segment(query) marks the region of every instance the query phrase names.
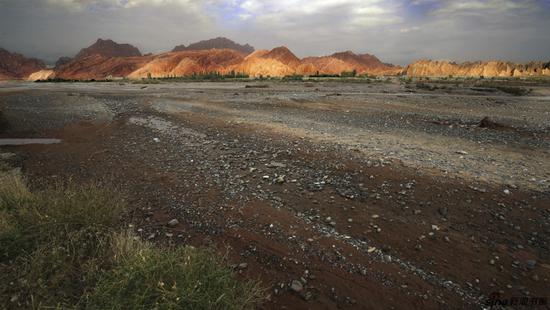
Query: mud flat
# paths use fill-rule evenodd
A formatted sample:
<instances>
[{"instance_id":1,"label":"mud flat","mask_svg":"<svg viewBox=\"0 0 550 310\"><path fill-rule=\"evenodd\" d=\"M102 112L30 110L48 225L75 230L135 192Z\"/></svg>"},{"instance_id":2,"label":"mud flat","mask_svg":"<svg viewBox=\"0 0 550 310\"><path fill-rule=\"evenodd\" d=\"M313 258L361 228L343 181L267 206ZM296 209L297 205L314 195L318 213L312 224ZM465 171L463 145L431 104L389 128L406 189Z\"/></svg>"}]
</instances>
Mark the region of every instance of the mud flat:
<instances>
[{"instance_id":1,"label":"mud flat","mask_svg":"<svg viewBox=\"0 0 550 310\"><path fill-rule=\"evenodd\" d=\"M495 292L500 301L518 297L547 298L550 282L550 102L548 81L416 81L397 79L367 83L327 81L290 82L274 81L257 82L128 84L122 83L8 83L0 85L0 107L7 126L0 138L60 138L64 143L1 147L22 155L24 173L36 188L50 181L68 178L81 182L98 182L119 188L126 193L134 209L123 222L143 238L163 244L212 245L225 252L243 277L262 279L270 295L262 308L323 309L402 309L481 308Z\"/></svg>"}]
</instances>

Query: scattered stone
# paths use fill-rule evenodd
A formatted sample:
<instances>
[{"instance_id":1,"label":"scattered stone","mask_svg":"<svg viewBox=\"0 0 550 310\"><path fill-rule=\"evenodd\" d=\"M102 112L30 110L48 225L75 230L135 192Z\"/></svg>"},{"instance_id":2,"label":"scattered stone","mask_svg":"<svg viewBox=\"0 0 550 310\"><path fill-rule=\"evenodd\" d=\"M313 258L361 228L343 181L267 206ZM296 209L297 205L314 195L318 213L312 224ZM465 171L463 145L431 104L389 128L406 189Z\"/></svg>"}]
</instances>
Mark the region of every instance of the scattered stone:
<instances>
[{"instance_id":1,"label":"scattered stone","mask_svg":"<svg viewBox=\"0 0 550 310\"><path fill-rule=\"evenodd\" d=\"M537 263L535 260L527 260L526 263L527 268L531 270L535 268Z\"/></svg>"},{"instance_id":2,"label":"scattered stone","mask_svg":"<svg viewBox=\"0 0 550 310\"><path fill-rule=\"evenodd\" d=\"M241 262L238 266L238 268L242 270L248 268L248 263L244 262L242 264Z\"/></svg>"},{"instance_id":3,"label":"scattered stone","mask_svg":"<svg viewBox=\"0 0 550 310\"><path fill-rule=\"evenodd\" d=\"M179 220L175 219L173 219L169 221L167 225L170 227L174 227L178 225L179 224Z\"/></svg>"},{"instance_id":4,"label":"scattered stone","mask_svg":"<svg viewBox=\"0 0 550 310\"><path fill-rule=\"evenodd\" d=\"M293 291L297 293L301 293L299 292L303 291L303 285L301 281L297 280L294 280L291 282L290 289Z\"/></svg>"},{"instance_id":5,"label":"scattered stone","mask_svg":"<svg viewBox=\"0 0 550 310\"><path fill-rule=\"evenodd\" d=\"M378 219L379 217L379 215L375 214L371 216L373 217L371 218L375 219Z\"/></svg>"},{"instance_id":6,"label":"scattered stone","mask_svg":"<svg viewBox=\"0 0 550 310\"><path fill-rule=\"evenodd\" d=\"M287 167L286 164L281 163L277 162L272 162L267 165L268 168L285 168Z\"/></svg>"},{"instance_id":7,"label":"scattered stone","mask_svg":"<svg viewBox=\"0 0 550 310\"><path fill-rule=\"evenodd\" d=\"M156 143L160 143L160 139L158 138L153 138L153 141Z\"/></svg>"},{"instance_id":8,"label":"scattered stone","mask_svg":"<svg viewBox=\"0 0 550 310\"><path fill-rule=\"evenodd\" d=\"M301 296L305 301L308 301L312 299L313 295L311 292L307 291L308 292L304 292L302 295L301 293Z\"/></svg>"},{"instance_id":9,"label":"scattered stone","mask_svg":"<svg viewBox=\"0 0 550 310\"><path fill-rule=\"evenodd\" d=\"M12 158L16 156L16 154L12 153L0 153L0 160L7 160Z\"/></svg>"}]
</instances>

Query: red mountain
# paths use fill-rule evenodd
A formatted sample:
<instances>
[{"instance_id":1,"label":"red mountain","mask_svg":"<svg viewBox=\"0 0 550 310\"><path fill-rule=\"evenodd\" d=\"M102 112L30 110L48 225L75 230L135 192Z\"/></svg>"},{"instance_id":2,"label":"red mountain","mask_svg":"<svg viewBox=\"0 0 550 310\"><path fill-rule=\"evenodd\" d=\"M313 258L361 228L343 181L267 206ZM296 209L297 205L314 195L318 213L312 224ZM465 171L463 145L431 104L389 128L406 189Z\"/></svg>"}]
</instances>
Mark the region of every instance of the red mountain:
<instances>
[{"instance_id":1,"label":"red mountain","mask_svg":"<svg viewBox=\"0 0 550 310\"><path fill-rule=\"evenodd\" d=\"M87 48L82 49L75 57L75 59L79 59L84 58L89 56L98 55L105 57L130 57L141 56L141 52L135 47L129 44L119 44L111 40L98 39L95 43Z\"/></svg>"},{"instance_id":2,"label":"red mountain","mask_svg":"<svg viewBox=\"0 0 550 310\"><path fill-rule=\"evenodd\" d=\"M134 71L145 65L152 57L141 56L139 57L107 57L96 54L82 58L78 58L60 67L55 69L55 78L68 79L87 80L94 79L98 80L118 77L125 77Z\"/></svg>"},{"instance_id":3,"label":"red mountain","mask_svg":"<svg viewBox=\"0 0 550 310\"><path fill-rule=\"evenodd\" d=\"M270 59L274 59L279 61L284 64L291 67L296 67L300 65L300 59L295 56L287 47L282 46L273 49L269 52L263 55L262 58Z\"/></svg>"},{"instance_id":4,"label":"red mountain","mask_svg":"<svg viewBox=\"0 0 550 310\"><path fill-rule=\"evenodd\" d=\"M15 79L24 79L34 72L39 71L46 68L45 64L41 61L37 59L30 58L26 58L22 55L17 53L11 53L4 49L0 48L0 80Z\"/></svg>"},{"instance_id":5,"label":"red mountain","mask_svg":"<svg viewBox=\"0 0 550 310\"><path fill-rule=\"evenodd\" d=\"M317 57L309 57L302 60L305 64L311 64L318 68L321 73L335 74L339 74L344 71L351 71L356 70L358 74L371 74L375 75L386 74L392 75L395 74L399 74L404 70L400 67L383 63L375 56L368 54L356 54L350 51L335 53L329 56Z\"/></svg>"},{"instance_id":6,"label":"red mountain","mask_svg":"<svg viewBox=\"0 0 550 310\"><path fill-rule=\"evenodd\" d=\"M229 73L233 66L243 61L243 57L241 53L230 49L215 49L211 50L195 50L176 52L172 52L149 57L149 61L127 76L134 79L150 77L166 77L190 75L194 73L207 73L212 72Z\"/></svg>"}]
</instances>

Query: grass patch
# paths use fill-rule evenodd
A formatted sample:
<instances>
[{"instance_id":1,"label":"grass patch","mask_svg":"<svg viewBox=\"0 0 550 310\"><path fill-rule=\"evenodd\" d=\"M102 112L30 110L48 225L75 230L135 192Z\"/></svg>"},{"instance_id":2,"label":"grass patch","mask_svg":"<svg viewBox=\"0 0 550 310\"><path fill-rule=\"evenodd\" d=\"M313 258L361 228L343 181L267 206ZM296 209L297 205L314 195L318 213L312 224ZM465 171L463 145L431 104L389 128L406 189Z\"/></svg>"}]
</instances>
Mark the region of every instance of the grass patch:
<instances>
[{"instance_id":1,"label":"grass patch","mask_svg":"<svg viewBox=\"0 0 550 310\"><path fill-rule=\"evenodd\" d=\"M214 251L190 247L160 248L140 240L129 233L120 233L117 228L125 205L124 200L112 193L95 186L78 187L73 185L57 186L45 191L34 193L29 191L21 177L4 173L0 178L0 303L7 309L34 309L53 308L66 309L243 309L252 308L261 300L262 292L257 282L239 280Z\"/></svg>"},{"instance_id":2,"label":"grass patch","mask_svg":"<svg viewBox=\"0 0 550 310\"><path fill-rule=\"evenodd\" d=\"M90 295L88 305L93 309L244 309L249 308L258 301L261 291L258 285L253 282L242 283L236 280L231 270L223 265L223 260L210 250L203 250L191 247L181 247L159 251L150 244L135 240L132 236L119 235L113 243L114 265L112 269L101 278L95 289Z\"/></svg>"}]
</instances>

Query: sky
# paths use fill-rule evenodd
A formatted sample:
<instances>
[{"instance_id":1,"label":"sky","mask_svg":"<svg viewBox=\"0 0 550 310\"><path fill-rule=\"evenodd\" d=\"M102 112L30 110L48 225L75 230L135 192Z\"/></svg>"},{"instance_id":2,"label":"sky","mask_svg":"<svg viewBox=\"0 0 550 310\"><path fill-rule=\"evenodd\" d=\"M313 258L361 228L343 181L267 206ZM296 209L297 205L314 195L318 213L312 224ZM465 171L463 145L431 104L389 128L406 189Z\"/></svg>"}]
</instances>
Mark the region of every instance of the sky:
<instances>
[{"instance_id":1,"label":"sky","mask_svg":"<svg viewBox=\"0 0 550 310\"><path fill-rule=\"evenodd\" d=\"M51 63L61 56L74 56L81 48L91 45L97 38L112 39L120 43L129 43L137 47L144 53L158 53L168 51L177 45L223 36L242 44L249 43L257 49L269 49L283 45L288 47L299 57L328 55L334 52L350 50L359 53L368 53L376 55L385 62L404 65L418 59L465 61L498 59L522 62L533 60L550 61L550 0L277 0L16 0L0 0L0 46L8 50L43 59Z\"/></svg>"}]
</instances>

